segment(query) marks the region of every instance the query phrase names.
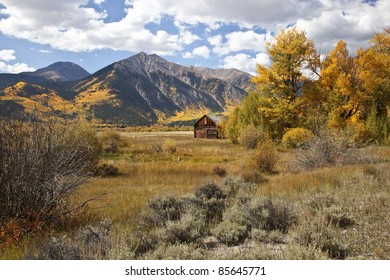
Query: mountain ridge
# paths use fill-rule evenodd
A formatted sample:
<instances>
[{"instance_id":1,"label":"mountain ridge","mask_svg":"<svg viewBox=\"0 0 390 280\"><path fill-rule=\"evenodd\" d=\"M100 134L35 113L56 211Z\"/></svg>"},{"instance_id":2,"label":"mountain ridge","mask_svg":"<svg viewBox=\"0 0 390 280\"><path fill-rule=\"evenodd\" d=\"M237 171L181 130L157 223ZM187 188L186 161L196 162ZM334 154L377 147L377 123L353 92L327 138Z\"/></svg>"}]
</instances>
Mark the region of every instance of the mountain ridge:
<instances>
[{"instance_id":1,"label":"mountain ridge","mask_svg":"<svg viewBox=\"0 0 390 280\"><path fill-rule=\"evenodd\" d=\"M51 69L49 66L31 73L23 73L10 77L0 73L0 109L5 106L3 101L12 102L25 107L29 100L20 101L23 97L39 103L42 98L47 101L40 107L51 113L71 117L80 113L90 119L94 119L104 123L123 123L131 125L148 125L172 117L181 112L188 110L224 111L228 105L237 104L247 93L250 86L250 75L235 69L215 69L183 66L166 60L154 54L149 55L141 51L141 53L113 63L89 75L73 81L68 78L58 79L50 74ZM56 99L58 104L62 104L69 109L65 112L61 112L58 105L50 109L50 99ZM28 95L22 93L26 88L36 93L46 92L44 98L42 94ZM17 85L21 82L26 83Z\"/></svg>"}]
</instances>

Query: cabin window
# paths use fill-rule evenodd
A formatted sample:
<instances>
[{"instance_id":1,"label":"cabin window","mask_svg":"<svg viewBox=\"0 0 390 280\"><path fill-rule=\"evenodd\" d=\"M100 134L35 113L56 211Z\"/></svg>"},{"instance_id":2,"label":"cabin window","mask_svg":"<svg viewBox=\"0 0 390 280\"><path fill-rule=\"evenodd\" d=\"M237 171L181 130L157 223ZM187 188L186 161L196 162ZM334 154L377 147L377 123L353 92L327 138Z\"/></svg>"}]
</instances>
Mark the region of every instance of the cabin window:
<instances>
[{"instance_id":1,"label":"cabin window","mask_svg":"<svg viewBox=\"0 0 390 280\"><path fill-rule=\"evenodd\" d=\"M204 125L207 125L207 118L204 118Z\"/></svg>"}]
</instances>

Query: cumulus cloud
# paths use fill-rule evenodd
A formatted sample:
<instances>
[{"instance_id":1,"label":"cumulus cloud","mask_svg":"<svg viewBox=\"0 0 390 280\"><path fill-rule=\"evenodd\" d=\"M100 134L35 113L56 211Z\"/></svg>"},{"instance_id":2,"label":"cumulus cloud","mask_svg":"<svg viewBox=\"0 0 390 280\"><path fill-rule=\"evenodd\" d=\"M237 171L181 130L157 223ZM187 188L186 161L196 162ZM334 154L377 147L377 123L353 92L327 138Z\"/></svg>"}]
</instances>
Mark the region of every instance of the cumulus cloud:
<instances>
[{"instance_id":1,"label":"cumulus cloud","mask_svg":"<svg viewBox=\"0 0 390 280\"><path fill-rule=\"evenodd\" d=\"M8 50L0 50L0 73L17 73L31 71L35 71L35 68L31 67L24 63L8 64L7 65L8 62L16 59L15 55L15 51L10 49L6 49Z\"/></svg>"},{"instance_id":2,"label":"cumulus cloud","mask_svg":"<svg viewBox=\"0 0 390 280\"><path fill-rule=\"evenodd\" d=\"M374 3L369 4L358 1L336 1L322 0L324 7L318 16L308 19L298 19L296 24L297 28L306 31L308 37L314 40L317 46L323 50L328 51L332 49L339 39L346 41L351 49L355 50L359 47L366 47L368 41L373 35L374 31L379 31L384 27L389 25L390 21L390 1L384 0L379 0Z\"/></svg>"},{"instance_id":3,"label":"cumulus cloud","mask_svg":"<svg viewBox=\"0 0 390 280\"><path fill-rule=\"evenodd\" d=\"M214 45L213 52L221 56L226 55L232 52L240 51L244 50L263 51L265 47L265 43L267 38L267 34L259 34L253 31L254 30L244 31L246 32L239 31L230 33L224 36L227 40L226 43L222 43L222 37L213 37L209 39L210 44Z\"/></svg>"},{"instance_id":4,"label":"cumulus cloud","mask_svg":"<svg viewBox=\"0 0 390 280\"><path fill-rule=\"evenodd\" d=\"M162 29L154 33L145 28L146 23L158 23L164 10L158 1L134 1L127 3L133 5L126 7L126 16L121 21L105 23L104 18L108 15L105 11L99 12L92 8L86 7L88 0L70 0L66 1L58 0L45 1L37 0L23 1L3 0L2 4L6 7L0 13L7 16L0 20L0 32L10 36L42 44L48 44L52 47L58 49L78 52L109 48L115 50L139 51L154 52L160 54L171 54L175 51L183 49L181 44L193 42L196 38L187 32L183 32L182 36L175 34L169 34ZM44 16L41 11L45 11Z\"/></svg>"},{"instance_id":5,"label":"cumulus cloud","mask_svg":"<svg viewBox=\"0 0 390 280\"><path fill-rule=\"evenodd\" d=\"M202 57L208 59L210 55L210 49L206 46L199 46L201 47L194 48L192 52L185 52L183 55L184 58L191 58L197 56Z\"/></svg>"},{"instance_id":6,"label":"cumulus cloud","mask_svg":"<svg viewBox=\"0 0 390 280\"><path fill-rule=\"evenodd\" d=\"M106 11L96 10L87 5L92 1L98 5L110 3L103 0L53 0L49 1L37 0L1 0L3 7L0 11L0 32L6 35L41 44L49 44L52 48L77 52L104 49L153 52L161 55L187 52L192 55L186 47L203 38L191 32L188 26L202 26L206 35L212 33L214 36L207 39L212 48L212 52L220 56L225 56L246 50L258 52L264 51L264 44L270 35L286 27L296 25L307 32L308 37L314 40L319 47L331 48L338 39L344 39L351 47L366 44L373 34L373 32L390 25L390 1L386 0L371 1L367 3L360 1L332 0L243 0L239 1L227 0L184 0L180 1L168 0L125 0L125 16L116 22L104 22L108 15ZM178 30L169 32L165 29L151 31L146 28L148 23L161 23L164 16L172 20ZM243 29L225 35L222 27L231 24ZM261 30L268 35L258 33L252 30ZM219 31L220 35L215 34Z\"/></svg>"},{"instance_id":7,"label":"cumulus cloud","mask_svg":"<svg viewBox=\"0 0 390 280\"><path fill-rule=\"evenodd\" d=\"M14 73L29 72L37 70L33 67L29 67L27 64L23 63L18 63L10 65L5 63L2 61L0 61L0 73L11 73L16 74Z\"/></svg>"},{"instance_id":8,"label":"cumulus cloud","mask_svg":"<svg viewBox=\"0 0 390 280\"><path fill-rule=\"evenodd\" d=\"M206 59L209 58L210 50L207 46L200 46L202 47L198 47L193 50L193 54L196 55L206 58Z\"/></svg>"},{"instance_id":9,"label":"cumulus cloud","mask_svg":"<svg viewBox=\"0 0 390 280\"><path fill-rule=\"evenodd\" d=\"M257 64L261 64L267 67L269 66L270 62L268 55L264 53L261 53L254 57L244 53L240 53L233 56L228 56L223 59L223 63L221 66L224 68L234 68L251 74L254 75L256 74L256 66Z\"/></svg>"},{"instance_id":10,"label":"cumulus cloud","mask_svg":"<svg viewBox=\"0 0 390 280\"><path fill-rule=\"evenodd\" d=\"M14 55L15 51L10 49L5 49L7 50L0 50L0 60L5 61L9 61L14 60L17 58Z\"/></svg>"}]
</instances>

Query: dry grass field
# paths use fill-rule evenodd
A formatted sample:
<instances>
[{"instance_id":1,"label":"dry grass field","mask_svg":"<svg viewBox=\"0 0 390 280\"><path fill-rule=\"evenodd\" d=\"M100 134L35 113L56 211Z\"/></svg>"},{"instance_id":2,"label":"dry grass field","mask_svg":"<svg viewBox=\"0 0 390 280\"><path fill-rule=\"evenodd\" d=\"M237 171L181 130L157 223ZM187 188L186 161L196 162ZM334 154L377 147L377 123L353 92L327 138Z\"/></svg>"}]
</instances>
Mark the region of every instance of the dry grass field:
<instances>
[{"instance_id":1,"label":"dry grass field","mask_svg":"<svg viewBox=\"0 0 390 280\"><path fill-rule=\"evenodd\" d=\"M50 235L60 236L66 233L68 237L61 246L66 249L66 243L79 242L77 230L87 224L95 224L99 221L110 221L109 230L103 226L94 226L95 230L105 232L99 240L99 248L85 254L86 258L119 259L129 258L206 259L319 259L327 258L342 259L390 259L390 249L390 147L369 147L362 150L368 159L357 163L306 170L297 170L296 165L297 151L279 147L275 147L278 159L274 172L265 172L259 182L245 183L240 179L249 167L249 163L256 152L231 143L227 140L193 139L193 131L163 132L129 132L118 130L122 138L118 153L104 153L101 162L119 168L119 175L95 177L81 187L76 195L72 197L72 203L77 203L96 197L101 197L90 202L87 212L82 215L83 221L71 228L52 230ZM198 211L180 209L180 220L168 220L162 225L145 226L145 210L156 197L196 198L198 189L206 184L220 186L238 186L238 193L224 200L223 213L220 221L203 223L200 227L207 228L206 232L182 239L172 239L170 234L177 236L182 227L190 232L200 224L192 224L196 219ZM28 236L18 244L3 250L0 259L26 258L26 251L45 259L39 252L39 243L49 237L45 236ZM240 221L251 218L240 215L249 210L260 209L267 223L274 225L268 228L255 223L243 226ZM272 219L273 214L280 217L279 228ZM146 244L145 250L137 254L141 242ZM232 224L236 228L225 230L224 224ZM188 221L188 215L194 215L194 221ZM273 202L271 210L265 200ZM216 168L227 172L222 175ZM225 183L230 180L240 183Z\"/></svg>"}]
</instances>

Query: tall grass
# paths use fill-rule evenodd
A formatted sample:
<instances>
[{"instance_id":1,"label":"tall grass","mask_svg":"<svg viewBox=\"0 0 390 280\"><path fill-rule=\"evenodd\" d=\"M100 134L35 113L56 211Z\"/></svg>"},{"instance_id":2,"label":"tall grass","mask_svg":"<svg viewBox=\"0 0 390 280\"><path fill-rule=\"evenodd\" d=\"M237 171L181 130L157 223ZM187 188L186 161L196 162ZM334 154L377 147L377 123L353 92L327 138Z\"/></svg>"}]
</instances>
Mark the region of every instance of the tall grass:
<instances>
[{"instance_id":1,"label":"tall grass","mask_svg":"<svg viewBox=\"0 0 390 280\"><path fill-rule=\"evenodd\" d=\"M386 259L390 257L388 245L390 225L388 221L390 201L390 149L383 147L371 147L370 153L375 153L380 159L373 163L326 167L306 171L292 170L297 151L277 148L279 160L276 164L277 173L264 174L267 179L257 184L244 183L238 179L244 174L246 164L252 159L256 152L230 143L226 140L212 140L194 139L192 132L153 132L149 133L133 132L120 132L122 140L126 142L117 153L104 154L101 162L112 165L119 169L119 175L114 177L97 177L80 187L74 202L81 201L107 193L103 198L89 202L90 224L99 219L109 218L112 222L112 227L108 236L111 246L105 258L160 258L173 259L177 258L248 259L264 258L273 259L321 259L325 258ZM210 236L194 235L189 244L172 244L171 233L192 224L188 216L182 221L171 221L168 226L153 230L147 236L139 226L142 212L155 197L165 195L195 199L196 188L206 184L222 186L228 180L233 196L226 199L224 210L215 221L207 223L202 233ZM294 206L294 223L289 223L289 231L244 224L238 214L249 203L249 199L272 200L281 209L285 209L285 205ZM145 246L154 245L154 249L138 256L132 249L135 236L144 236ZM168 140L174 141L176 149L174 153L158 152L154 145ZM13 247L3 253L6 258L17 258L25 255ZM214 171L216 167L226 170L226 177L220 176ZM261 214L267 217L268 208L262 207ZM70 237L76 236L79 229L75 229L75 233L67 232ZM321 238L313 238L313 228ZM242 192L237 189L242 187L248 191ZM156 238L162 238L157 246ZM26 245L19 249L25 251ZM223 221L220 225L221 214Z\"/></svg>"}]
</instances>

